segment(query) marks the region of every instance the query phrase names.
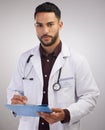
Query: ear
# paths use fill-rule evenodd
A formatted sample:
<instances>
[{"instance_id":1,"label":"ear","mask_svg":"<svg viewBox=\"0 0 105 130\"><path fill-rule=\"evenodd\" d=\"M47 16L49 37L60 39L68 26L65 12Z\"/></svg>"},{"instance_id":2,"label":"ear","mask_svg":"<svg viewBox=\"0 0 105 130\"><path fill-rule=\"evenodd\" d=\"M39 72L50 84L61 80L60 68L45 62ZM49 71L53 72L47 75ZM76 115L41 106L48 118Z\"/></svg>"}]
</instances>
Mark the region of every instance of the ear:
<instances>
[{"instance_id":1,"label":"ear","mask_svg":"<svg viewBox=\"0 0 105 130\"><path fill-rule=\"evenodd\" d=\"M59 21L59 29L61 29L63 25L63 22L61 21Z\"/></svg>"}]
</instances>

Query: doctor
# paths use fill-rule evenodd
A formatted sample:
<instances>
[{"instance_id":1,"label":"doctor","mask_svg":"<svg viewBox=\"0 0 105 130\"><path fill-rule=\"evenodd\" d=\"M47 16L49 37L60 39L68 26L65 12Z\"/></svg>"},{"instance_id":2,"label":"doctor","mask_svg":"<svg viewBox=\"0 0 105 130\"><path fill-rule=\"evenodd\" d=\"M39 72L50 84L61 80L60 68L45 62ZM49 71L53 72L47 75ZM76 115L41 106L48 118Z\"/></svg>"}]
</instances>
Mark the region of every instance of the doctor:
<instances>
[{"instance_id":1,"label":"doctor","mask_svg":"<svg viewBox=\"0 0 105 130\"><path fill-rule=\"evenodd\" d=\"M99 91L96 84L94 80L88 64L85 58L74 51L68 48L60 39L59 32L63 25L61 19L61 13L58 7L54 4L49 2L45 2L37 7L34 14L35 22L35 26L38 37L40 41L40 45L22 54L19 60L16 71L10 84L7 90L7 96L9 104L33 104L37 105L42 104L48 104L50 108L54 111L50 114L41 112L39 113L40 119L39 117L33 118L35 117L21 117L18 130L80 130L80 120L86 115L92 111L96 104L97 98L99 95Z\"/></svg>"}]
</instances>

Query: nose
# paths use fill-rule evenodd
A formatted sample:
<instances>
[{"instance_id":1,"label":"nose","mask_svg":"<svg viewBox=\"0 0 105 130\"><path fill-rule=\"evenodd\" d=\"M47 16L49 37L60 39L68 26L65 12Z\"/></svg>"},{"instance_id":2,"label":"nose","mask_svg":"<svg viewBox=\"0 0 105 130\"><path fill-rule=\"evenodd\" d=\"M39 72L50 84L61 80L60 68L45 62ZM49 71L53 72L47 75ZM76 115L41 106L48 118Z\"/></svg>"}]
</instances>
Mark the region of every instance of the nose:
<instances>
[{"instance_id":1,"label":"nose","mask_svg":"<svg viewBox=\"0 0 105 130\"><path fill-rule=\"evenodd\" d=\"M49 30L50 29L46 26L44 26L43 29L43 34L48 34Z\"/></svg>"}]
</instances>

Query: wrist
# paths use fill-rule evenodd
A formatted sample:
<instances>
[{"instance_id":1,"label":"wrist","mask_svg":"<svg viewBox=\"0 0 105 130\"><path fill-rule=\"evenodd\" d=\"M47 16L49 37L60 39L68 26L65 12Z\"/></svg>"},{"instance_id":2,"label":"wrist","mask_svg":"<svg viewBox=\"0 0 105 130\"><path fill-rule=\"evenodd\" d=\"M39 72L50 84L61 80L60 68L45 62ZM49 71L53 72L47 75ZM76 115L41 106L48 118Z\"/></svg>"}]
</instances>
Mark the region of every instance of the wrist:
<instances>
[{"instance_id":1,"label":"wrist","mask_svg":"<svg viewBox=\"0 0 105 130\"><path fill-rule=\"evenodd\" d=\"M62 123L66 123L70 121L70 113L67 109L63 109L64 113L64 119L60 122Z\"/></svg>"}]
</instances>

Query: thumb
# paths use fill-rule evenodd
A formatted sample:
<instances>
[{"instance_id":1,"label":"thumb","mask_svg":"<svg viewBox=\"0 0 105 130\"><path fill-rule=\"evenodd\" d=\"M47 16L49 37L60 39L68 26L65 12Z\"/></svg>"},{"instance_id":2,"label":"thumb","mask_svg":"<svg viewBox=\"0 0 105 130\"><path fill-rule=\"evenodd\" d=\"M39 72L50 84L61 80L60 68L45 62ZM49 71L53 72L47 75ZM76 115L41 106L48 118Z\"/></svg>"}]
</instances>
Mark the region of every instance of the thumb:
<instances>
[{"instance_id":1,"label":"thumb","mask_svg":"<svg viewBox=\"0 0 105 130\"><path fill-rule=\"evenodd\" d=\"M52 110L52 112L58 113L56 112L61 112L63 110L60 108L54 108L50 109Z\"/></svg>"},{"instance_id":2,"label":"thumb","mask_svg":"<svg viewBox=\"0 0 105 130\"><path fill-rule=\"evenodd\" d=\"M23 103L26 104L28 99L26 98L28 97L24 96L21 98L23 99Z\"/></svg>"}]
</instances>

